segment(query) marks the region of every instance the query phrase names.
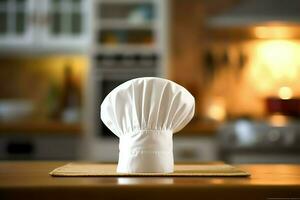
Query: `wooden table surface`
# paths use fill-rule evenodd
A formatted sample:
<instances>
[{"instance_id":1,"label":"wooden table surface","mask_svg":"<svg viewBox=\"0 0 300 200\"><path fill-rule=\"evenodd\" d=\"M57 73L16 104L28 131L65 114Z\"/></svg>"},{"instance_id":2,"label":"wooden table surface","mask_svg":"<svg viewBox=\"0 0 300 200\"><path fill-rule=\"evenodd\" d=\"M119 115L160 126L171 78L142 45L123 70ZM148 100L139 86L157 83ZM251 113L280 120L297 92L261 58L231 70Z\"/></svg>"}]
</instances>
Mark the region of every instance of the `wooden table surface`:
<instances>
[{"instance_id":1,"label":"wooden table surface","mask_svg":"<svg viewBox=\"0 0 300 200\"><path fill-rule=\"evenodd\" d=\"M79 199L95 199L99 200L104 199L172 199L241 199L268 199L272 200L289 199L300 199L300 165L239 165L239 167L251 173L251 177L245 178L221 177L215 178L194 177L190 178L186 177L133 177L129 178L103 177L51 177L48 173L55 168L65 164L65 162L0 162L0 199L41 199L45 200L68 199L72 200Z\"/></svg>"}]
</instances>

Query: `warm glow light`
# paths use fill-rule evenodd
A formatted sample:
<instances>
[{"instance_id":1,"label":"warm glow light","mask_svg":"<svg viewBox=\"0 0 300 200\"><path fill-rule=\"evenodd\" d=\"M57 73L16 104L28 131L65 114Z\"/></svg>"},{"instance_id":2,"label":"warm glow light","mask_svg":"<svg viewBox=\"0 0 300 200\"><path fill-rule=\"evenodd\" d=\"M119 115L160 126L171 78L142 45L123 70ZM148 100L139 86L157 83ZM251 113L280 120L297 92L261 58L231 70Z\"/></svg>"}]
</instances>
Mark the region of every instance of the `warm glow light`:
<instances>
[{"instance_id":1,"label":"warm glow light","mask_svg":"<svg viewBox=\"0 0 300 200\"><path fill-rule=\"evenodd\" d=\"M217 121L223 121L225 118L226 114L224 100L220 98L215 98L217 99L213 100L211 104L208 108L207 113L208 117Z\"/></svg>"},{"instance_id":2,"label":"warm glow light","mask_svg":"<svg viewBox=\"0 0 300 200\"><path fill-rule=\"evenodd\" d=\"M297 54L295 56L296 50L295 44L292 43L288 41L271 41L263 44L258 49L261 55L260 59L263 63L268 69L272 76L277 79L287 78L288 79L294 79L297 71L297 64L295 63Z\"/></svg>"},{"instance_id":3,"label":"warm glow light","mask_svg":"<svg viewBox=\"0 0 300 200\"><path fill-rule=\"evenodd\" d=\"M298 88L298 81L300 74L300 46L297 41L289 40L270 40L266 41L258 42L251 46L253 54L252 58L249 63L249 68L248 76L251 83L258 92L264 96L278 95L278 89L283 85L288 86L288 88L283 88L281 92L283 98L290 98L291 92Z\"/></svg>"},{"instance_id":4,"label":"warm glow light","mask_svg":"<svg viewBox=\"0 0 300 200\"><path fill-rule=\"evenodd\" d=\"M288 118L286 116L279 114L275 114L273 115L269 118L269 122L274 126L281 127L281 126L285 126L288 122Z\"/></svg>"},{"instance_id":5,"label":"warm glow light","mask_svg":"<svg viewBox=\"0 0 300 200\"><path fill-rule=\"evenodd\" d=\"M287 99L291 99L293 95L293 93L291 89L292 88L287 87L283 86L285 87L281 87L278 92L278 96L282 99L286 100Z\"/></svg>"},{"instance_id":6,"label":"warm glow light","mask_svg":"<svg viewBox=\"0 0 300 200\"><path fill-rule=\"evenodd\" d=\"M289 27L285 26L260 26L254 28L254 33L257 38L262 39L279 39L288 38L292 38L294 34L292 30Z\"/></svg>"}]
</instances>

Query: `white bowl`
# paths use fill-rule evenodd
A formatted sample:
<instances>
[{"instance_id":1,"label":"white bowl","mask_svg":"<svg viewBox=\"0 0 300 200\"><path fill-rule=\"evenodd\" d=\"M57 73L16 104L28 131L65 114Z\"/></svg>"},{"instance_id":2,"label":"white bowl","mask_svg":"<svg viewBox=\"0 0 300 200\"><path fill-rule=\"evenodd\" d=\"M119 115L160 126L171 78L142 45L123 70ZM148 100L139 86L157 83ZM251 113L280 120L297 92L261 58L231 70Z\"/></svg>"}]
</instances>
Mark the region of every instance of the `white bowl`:
<instances>
[{"instance_id":1,"label":"white bowl","mask_svg":"<svg viewBox=\"0 0 300 200\"><path fill-rule=\"evenodd\" d=\"M32 102L27 100L7 99L3 100L0 100L0 121L8 122L9 121L16 121L24 119L31 115L34 107Z\"/></svg>"}]
</instances>

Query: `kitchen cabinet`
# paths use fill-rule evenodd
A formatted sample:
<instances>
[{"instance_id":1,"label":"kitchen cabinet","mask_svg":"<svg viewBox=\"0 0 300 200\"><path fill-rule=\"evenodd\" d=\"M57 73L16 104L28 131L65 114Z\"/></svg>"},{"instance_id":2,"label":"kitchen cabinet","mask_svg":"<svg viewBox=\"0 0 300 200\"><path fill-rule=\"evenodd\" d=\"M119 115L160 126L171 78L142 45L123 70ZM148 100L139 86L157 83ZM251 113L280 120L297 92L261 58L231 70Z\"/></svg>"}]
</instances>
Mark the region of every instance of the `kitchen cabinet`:
<instances>
[{"instance_id":1,"label":"kitchen cabinet","mask_svg":"<svg viewBox=\"0 0 300 200\"><path fill-rule=\"evenodd\" d=\"M79 155L78 149L80 144L82 129L80 124L67 124L60 122L51 121L45 122L31 122L28 121L24 122L0 122L0 160L64 160L77 159Z\"/></svg>"},{"instance_id":2,"label":"kitchen cabinet","mask_svg":"<svg viewBox=\"0 0 300 200\"><path fill-rule=\"evenodd\" d=\"M43 12L48 14L48 18L46 18L46 25L42 27L41 33L43 33L42 38L43 42L42 44L47 47L51 46L56 47L79 47L77 48L83 47L88 43L90 30L89 21L90 21L89 14L89 0L45 0L44 5L42 1L41 3L45 6Z\"/></svg>"},{"instance_id":3,"label":"kitchen cabinet","mask_svg":"<svg viewBox=\"0 0 300 200\"><path fill-rule=\"evenodd\" d=\"M65 132L67 133L52 134L50 133L40 133L32 134L28 136L24 136L24 132L19 132L21 133L7 134L1 133L0 138L0 160L72 160L76 160L78 157L78 147L80 144L80 137L81 136Z\"/></svg>"},{"instance_id":4,"label":"kitchen cabinet","mask_svg":"<svg viewBox=\"0 0 300 200\"><path fill-rule=\"evenodd\" d=\"M0 3L0 47L7 46L22 46L29 45L33 43L33 38L34 27L32 21L33 14L34 10L34 0L1 0Z\"/></svg>"},{"instance_id":5,"label":"kitchen cabinet","mask_svg":"<svg viewBox=\"0 0 300 200\"><path fill-rule=\"evenodd\" d=\"M86 50L89 42L91 29L90 25L91 17L90 10L91 0L0 0L0 52L17 52L21 51L23 52L60 51L69 51L74 52Z\"/></svg>"},{"instance_id":6,"label":"kitchen cabinet","mask_svg":"<svg viewBox=\"0 0 300 200\"><path fill-rule=\"evenodd\" d=\"M84 149L88 149L88 159L97 160L108 161L117 157L117 141L113 134L101 123L99 124L99 109L97 109L107 94L113 89L120 84L131 79L139 77L164 77L167 75L168 57L168 43L167 39L168 33L168 1L150 0L98 0L93 2L93 11L94 15L93 22L93 39L92 48L90 52L90 78L88 83L89 87L89 93L87 101L87 108L91 120L86 121L90 129L87 134L88 146ZM106 146L110 149L107 151Z\"/></svg>"}]
</instances>

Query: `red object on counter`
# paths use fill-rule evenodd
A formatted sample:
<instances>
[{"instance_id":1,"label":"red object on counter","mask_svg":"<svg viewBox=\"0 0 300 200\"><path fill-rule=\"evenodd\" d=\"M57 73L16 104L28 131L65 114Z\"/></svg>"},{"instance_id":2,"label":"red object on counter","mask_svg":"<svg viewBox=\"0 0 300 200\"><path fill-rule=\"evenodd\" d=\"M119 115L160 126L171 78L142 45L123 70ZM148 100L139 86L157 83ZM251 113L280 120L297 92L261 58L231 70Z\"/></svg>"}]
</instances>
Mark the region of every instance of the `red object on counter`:
<instances>
[{"instance_id":1,"label":"red object on counter","mask_svg":"<svg viewBox=\"0 0 300 200\"><path fill-rule=\"evenodd\" d=\"M285 99L281 99L277 97L268 97L266 100L266 109L269 115L270 114L278 113L289 116L298 117L300 116L300 98Z\"/></svg>"}]
</instances>

